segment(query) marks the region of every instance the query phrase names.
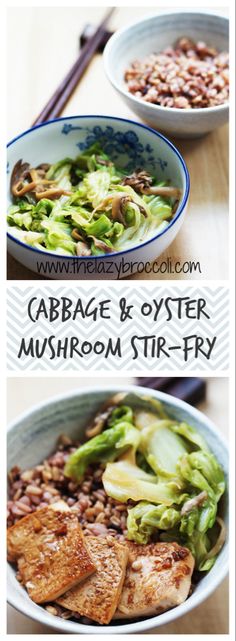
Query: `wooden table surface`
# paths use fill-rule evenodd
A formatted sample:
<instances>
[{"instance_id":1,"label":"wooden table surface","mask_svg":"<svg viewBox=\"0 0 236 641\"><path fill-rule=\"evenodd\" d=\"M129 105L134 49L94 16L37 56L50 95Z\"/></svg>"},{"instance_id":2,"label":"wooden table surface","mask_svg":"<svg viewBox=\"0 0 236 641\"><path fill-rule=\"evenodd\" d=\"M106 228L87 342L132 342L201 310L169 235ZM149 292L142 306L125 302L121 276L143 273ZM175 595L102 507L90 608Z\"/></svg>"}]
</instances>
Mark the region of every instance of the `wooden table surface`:
<instances>
[{"instance_id":1,"label":"wooden table surface","mask_svg":"<svg viewBox=\"0 0 236 641\"><path fill-rule=\"evenodd\" d=\"M149 633L164 634L228 634L228 580L226 579L214 593L204 603L187 615L167 625L154 629ZM71 378L28 378L8 378L8 418L9 422L36 403L55 395L79 388L88 384L88 380L77 377ZM228 380L221 378L208 378L207 383L207 399L197 407L217 424L219 428L226 438L228 437ZM54 634L53 630L29 619L8 606L8 634ZM98 378L89 378L89 385L98 385ZM128 384L135 382L133 378L127 377L121 381ZM108 378L103 378L104 386L112 381ZM112 382L119 384L121 379L115 377Z\"/></svg>"},{"instance_id":2,"label":"wooden table surface","mask_svg":"<svg viewBox=\"0 0 236 641\"><path fill-rule=\"evenodd\" d=\"M104 8L57 7L56 11L51 7L42 8L10 7L8 13L8 140L29 127L76 58L78 51L78 38L86 23L98 23L104 13ZM191 181L191 192L187 216L178 236L162 256L162 261L171 256L172 261L200 261L201 273L186 274L146 275L145 279L224 279L228 277L228 137L228 126L226 125L207 136L194 140L172 139L183 155L189 169ZM84 76L65 109L63 115L69 115L93 113L138 119L124 104L104 75L102 56L96 54ZM133 8L118 8L112 18L110 25L112 29L117 29L138 18L165 9L164 5L158 9L148 8L135 8L135 17ZM8 262L8 279L43 279L22 266L10 256ZM131 277L135 280L143 279L143 275ZM217 12L227 12L217 8Z\"/></svg>"}]
</instances>

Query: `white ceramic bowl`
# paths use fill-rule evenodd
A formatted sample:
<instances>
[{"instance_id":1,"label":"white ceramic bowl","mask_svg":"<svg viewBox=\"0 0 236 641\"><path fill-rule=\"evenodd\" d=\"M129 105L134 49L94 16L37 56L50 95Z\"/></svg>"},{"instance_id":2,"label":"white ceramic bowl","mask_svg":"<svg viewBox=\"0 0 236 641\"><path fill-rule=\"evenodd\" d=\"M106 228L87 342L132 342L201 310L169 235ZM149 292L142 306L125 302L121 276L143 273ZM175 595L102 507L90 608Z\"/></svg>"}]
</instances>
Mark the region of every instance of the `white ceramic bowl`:
<instances>
[{"instance_id":1,"label":"white ceramic bowl","mask_svg":"<svg viewBox=\"0 0 236 641\"><path fill-rule=\"evenodd\" d=\"M87 147L99 140L105 150L118 165L130 171L136 167L144 167L161 179L170 179L173 184L182 190L182 197L173 219L165 230L141 244L130 249L103 256L82 258L69 256L61 256L47 252L39 251L19 241L12 234L8 226L8 251L22 264L42 276L55 279L113 279L134 273L140 268L142 272L145 263L150 263L161 254L173 241L183 222L189 194L189 175L184 160L176 148L160 134L142 125L128 120L105 116L75 116L51 121L22 133L8 144L8 201L11 202L9 187L11 171L19 159L30 162L34 167L43 162L53 163L67 156L74 158Z\"/></svg>"},{"instance_id":2,"label":"white ceramic bowl","mask_svg":"<svg viewBox=\"0 0 236 641\"><path fill-rule=\"evenodd\" d=\"M107 43L104 53L105 71L111 83L131 110L137 114L140 118L154 128L177 137L196 137L204 134L226 123L228 119L228 103L216 107L193 109L187 110L163 107L146 102L132 95L128 90L124 78L124 72L133 60L142 58L151 53L161 51L166 47L173 44L182 36L186 36L196 41L201 40L221 51L229 51L228 36L229 28L228 19L217 15L192 11L180 11L150 16L116 32Z\"/></svg>"},{"instance_id":3,"label":"white ceramic bowl","mask_svg":"<svg viewBox=\"0 0 236 641\"><path fill-rule=\"evenodd\" d=\"M184 402L166 394L144 388L132 386L120 386L115 385L104 388L88 388L77 392L73 392L38 405L17 419L10 427L8 434L8 470L17 464L24 470L39 463L55 450L57 439L61 433L69 434L73 439L82 437L86 426L103 402L111 395L119 391L124 391L148 395L160 400L171 417L188 422L199 430L205 438L224 470L227 480L228 474L228 462L227 447L221 435L209 419L199 411ZM133 623L127 622L98 627L65 620L51 615L30 600L25 589L19 584L16 578L14 569L8 565L8 600L11 605L24 614L31 618L65 633L107 634L138 633L155 628L173 621L179 617L190 613L192 609L202 603L216 588L227 574L228 560L228 546L226 542L219 555L213 568L203 576L192 595L185 602L173 609L157 616ZM222 514L227 526L228 520L228 497L226 492L222 508Z\"/></svg>"}]
</instances>

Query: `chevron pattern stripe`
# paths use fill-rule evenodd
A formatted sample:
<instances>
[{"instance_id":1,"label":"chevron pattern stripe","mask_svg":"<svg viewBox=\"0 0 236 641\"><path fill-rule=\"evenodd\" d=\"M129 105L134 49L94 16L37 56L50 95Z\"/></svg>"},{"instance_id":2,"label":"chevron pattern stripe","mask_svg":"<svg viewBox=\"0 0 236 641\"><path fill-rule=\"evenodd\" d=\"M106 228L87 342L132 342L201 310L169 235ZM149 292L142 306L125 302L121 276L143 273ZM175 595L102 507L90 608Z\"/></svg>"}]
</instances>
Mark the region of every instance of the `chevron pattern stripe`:
<instances>
[{"instance_id":1,"label":"chevron pattern stripe","mask_svg":"<svg viewBox=\"0 0 236 641\"><path fill-rule=\"evenodd\" d=\"M218 287L174 286L158 286L148 283L135 289L128 284L96 286L82 283L74 287L49 285L37 287L12 286L8 287L7 306L7 366L9 371L56 371L105 372L151 372L155 373L165 369L170 372L203 371L213 372L227 370L229 361L229 293L226 287ZM110 299L109 309L111 318L106 320L98 318L95 322L91 316L83 319L79 316L73 321L62 322L60 317L51 323L42 314L34 324L28 316L27 310L29 301L33 296L44 299L47 307L50 296L61 299L63 296L71 299L74 307L79 297L85 304L94 296L97 302ZM93 350L82 357L75 353L72 358L61 355L52 359L48 344L42 357L38 358L23 354L18 357L22 337L28 345L30 338L35 345L37 340L41 350L44 340L53 335L52 341L55 346L60 339L62 346L66 338L69 345L71 337L77 337L79 341L78 350L85 341L93 345L98 341L107 344L110 337L114 345L120 338L121 356L109 354L106 359L103 354L95 354ZM204 298L209 319L202 315L200 319L177 318L175 313L172 319L168 322L166 310L162 307L157 319L153 320L153 314L145 317L141 314L140 309L144 303L152 303L154 311L153 299L158 301L162 298L190 297L192 299ZM187 360L184 360L184 347L186 338L195 335L204 338L203 351L208 351L207 340L211 341L216 338L209 361L200 351L195 359L194 349L187 350ZM131 313L134 317L121 323L119 302L122 297L126 298L128 304L133 306ZM168 355L163 352L152 354L153 342L156 347L158 337L164 337L165 341L164 349ZM132 342L134 337L154 336L155 340L148 339L147 357L144 353L144 341L141 337L134 340L136 349ZM189 338L188 343L189 348L195 347L195 339Z\"/></svg>"}]
</instances>

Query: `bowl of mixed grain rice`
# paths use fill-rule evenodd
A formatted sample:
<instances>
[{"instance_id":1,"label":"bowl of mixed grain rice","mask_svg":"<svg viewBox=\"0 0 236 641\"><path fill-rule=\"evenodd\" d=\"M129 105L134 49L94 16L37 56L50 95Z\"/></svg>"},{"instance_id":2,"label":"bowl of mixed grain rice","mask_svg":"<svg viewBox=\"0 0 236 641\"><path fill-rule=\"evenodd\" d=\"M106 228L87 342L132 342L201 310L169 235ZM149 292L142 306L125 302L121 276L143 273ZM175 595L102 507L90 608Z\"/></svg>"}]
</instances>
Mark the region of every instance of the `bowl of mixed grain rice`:
<instances>
[{"instance_id":1,"label":"bowl of mixed grain rice","mask_svg":"<svg viewBox=\"0 0 236 641\"><path fill-rule=\"evenodd\" d=\"M127 536L127 504L107 496L101 479L105 467L97 464L89 467L81 483L72 482L64 473L64 467L68 457L90 436L87 428L93 424L94 416L101 411L101 407L114 395L126 393L137 394L137 386L111 386L106 387L86 388L50 399L33 407L15 420L8 430L8 498L7 521L8 527L21 522L22 518L35 512L39 509L64 500L77 516L85 537L110 537L121 544ZM8 567L8 602L22 613L31 618L64 633L109 634L116 633L140 633L168 623L189 612L207 598L222 580L227 572L227 545L226 541L210 573L204 573L201 579L190 594L187 600L172 609L152 617L113 621L108 625L98 625L91 620L53 602L40 605L32 601L22 584L15 568L9 562ZM148 395L162 403L165 410L178 420L189 421L203 436L227 474L227 449L221 436L215 427L207 417L193 407L169 395L149 389ZM224 518L227 525L228 513L227 492L224 504ZM146 396L148 389L139 387L139 394Z\"/></svg>"},{"instance_id":2,"label":"bowl of mixed grain rice","mask_svg":"<svg viewBox=\"0 0 236 641\"><path fill-rule=\"evenodd\" d=\"M105 70L109 80L129 108L152 127L177 137L196 137L207 133L225 124L228 120L229 104L229 22L226 17L204 12L181 11L149 16L118 31L111 37L105 49L104 56Z\"/></svg>"}]
</instances>

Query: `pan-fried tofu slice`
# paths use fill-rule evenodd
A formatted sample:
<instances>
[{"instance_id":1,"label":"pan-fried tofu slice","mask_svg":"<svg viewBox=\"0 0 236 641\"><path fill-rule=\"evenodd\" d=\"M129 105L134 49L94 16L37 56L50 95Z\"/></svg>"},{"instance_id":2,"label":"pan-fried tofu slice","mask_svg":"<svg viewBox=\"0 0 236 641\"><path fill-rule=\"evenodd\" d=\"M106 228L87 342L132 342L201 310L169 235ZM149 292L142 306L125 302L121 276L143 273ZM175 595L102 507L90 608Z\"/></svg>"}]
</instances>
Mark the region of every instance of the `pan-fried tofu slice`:
<instances>
[{"instance_id":1,"label":"pan-fried tofu slice","mask_svg":"<svg viewBox=\"0 0 236 641\"><path fill-rule=\"evenodd\" d=\"M62 594L95 571L96 567L88 550L76 516L65 503L60 502L38 510L23 518L14 525L8 529L7 539L8 555L9 561L18 563L18 568L22 582L26 587L32 600L37 603L41 603L54 600Z\"/></svg>"},{"instance_id":2,"label":"pan-fried tofu slice","mask_svg":"<svg viewBox=\"0 0 236 641\"><path fill-rule=\"evenodd\" d=\"M188 596L191 584L191 578L194 566L194 560L192 555L188 549L180 546L176 543L156 543L144 545L136 545L135 543L126 541L129 551L129 558L124 585L119 604L114 618L131 618L140 617L158 614L182 603Z\"/></svg>"},{"instance_id":3,"label":"pan-fried tofu slice","mask_svg":"<svg viewBox=\"0 0 236 641\"><path fill-rule=\"evenodd\" d=\"M128 550L126 546L118 543L110 538L88 536L86 540L90 553L97 567L97 572L56 601L61 605L84 616L86 616L101 624L108 624L112 618L118 604L125 576L125 572L128 558Z\"/></svg>"}]
</instances>

